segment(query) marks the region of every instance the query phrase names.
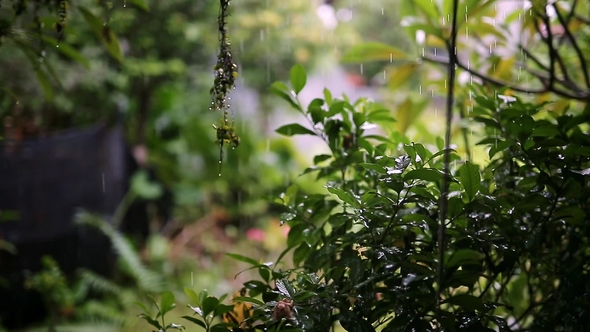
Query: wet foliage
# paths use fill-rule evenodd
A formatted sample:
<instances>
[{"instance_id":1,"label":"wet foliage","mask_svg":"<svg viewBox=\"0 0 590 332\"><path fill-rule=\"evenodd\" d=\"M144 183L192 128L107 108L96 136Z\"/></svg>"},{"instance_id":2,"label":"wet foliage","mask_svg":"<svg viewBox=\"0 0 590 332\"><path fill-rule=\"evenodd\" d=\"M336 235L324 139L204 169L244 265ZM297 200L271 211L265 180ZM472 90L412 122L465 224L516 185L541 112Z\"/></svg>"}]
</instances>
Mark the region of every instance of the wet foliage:
<instances>
[{"instance_id":1,"label":"wet foliage","mask_svg":"<svg viewBox=\"0 0 590 332\"><path fill-rule=\"evenodd\" d=\"M286 249L276 262L263 263L237 254L229 255L259 271L260 279L244 283L244 296L236 299L253 304L250 313L233 325L235 330L252 331L328 331L338 322L346 331L537 331L541 330L578 331L589 324L588 317L590 286L588 271L590 230L587 220L590 210L590 136L587 123L590 116L590 107L576 114L547 112L544 104L537 105L509 96L479 88L473 90L475 106L470 116L474 122L485 125L485 135L478 144L487 146L491 162L483 167L462 159L452 150L445 247L439 247L437 240L443 172L443 145L428 146L410 141L398 132L372 133L372 127L383 125L385 130L395 121L383 107L369 100L349 101L346 97L334 98L328 90L306 107L300 104L296 96L304 87L307 78L302 67L296 65L291 72L291 87L276 82L271 89L306 118L308 125L288 124L276 130L283 135L312 135L329 147L330 153L315 156L313 166L304 171L327 181L325 193L310 194L295 185L290 186L275 202L283 210L281 221L290 226ZM289 252L294 268L286 269L283 261ZM436 276L441 263L443 276ZM445 261L437 261L441 250Z\"/></svg>"}]
</instances>

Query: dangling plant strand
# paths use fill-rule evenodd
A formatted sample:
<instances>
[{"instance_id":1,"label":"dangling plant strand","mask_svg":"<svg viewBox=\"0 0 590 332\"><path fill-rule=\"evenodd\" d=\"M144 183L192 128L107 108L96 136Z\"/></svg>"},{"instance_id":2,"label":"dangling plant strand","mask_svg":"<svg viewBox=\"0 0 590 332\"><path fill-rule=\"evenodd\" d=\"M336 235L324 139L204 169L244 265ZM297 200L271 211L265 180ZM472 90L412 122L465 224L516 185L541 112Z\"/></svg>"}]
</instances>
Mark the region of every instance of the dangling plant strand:
<instances>
[{"instance_id":1,"label":"dangling plant strand","mask_svg":"<svg viewBox=\"0 0 590 332\"><path fill-rule=\"evenodd\" d=\"M219 125L212 125L216 131L216 144L218 144L220 149L220 156L219 160L220 166L220 176L221 174L221 164L223 160L223 148L224 144L232 144L234 148L239 145L240 139L235 132L232 120L230 123L229 109L230 105L227 103L230 91L235 88L235 81L238 75L237 69L237 65L233 62L230 41L227 35L227 22L226 20L229 15L229 11L230 0L220 0L220 9L218 19L220 50L218 56L217 62L214 68L214 84L210 91L212 99L211 106L211 110L224 112Z\"/></svg>"},{"instance_id":2,"label":"dangling plant strand","mask_svg":"<svg viewBox=\"0 0 590 332\"><path fill-rule=\"evenodd\" d=\"M69 6L67 1L65 0L59 0L58 7L59 22L56 25L56 30L58 34L58 46L62 39L64 34L67 23L68 15L68 10Z\"/></svg>"}]
</instances>

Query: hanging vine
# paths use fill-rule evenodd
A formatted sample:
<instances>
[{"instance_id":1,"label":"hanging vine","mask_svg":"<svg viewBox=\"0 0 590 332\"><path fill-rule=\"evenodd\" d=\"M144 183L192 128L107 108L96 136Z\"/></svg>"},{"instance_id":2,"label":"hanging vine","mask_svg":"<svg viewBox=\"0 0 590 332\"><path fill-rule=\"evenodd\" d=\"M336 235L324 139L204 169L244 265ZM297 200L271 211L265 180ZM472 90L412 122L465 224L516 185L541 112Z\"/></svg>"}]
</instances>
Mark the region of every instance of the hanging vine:
<instances>
[{"instance_id":1,"label":"hanging vine","mask_svg":"<svg viewBox=\"0 0 590 332\"><path fill-rule=\"evenodd\" d=\"M238 75L237 69L237 65L233 62L231 48L231 43L227 34L227 18L229 15L229 8L231 0L220 0L220 9L218 19L220 47L216 65L214 67L214 83L210 91L212 99L210 110L223 112L222 118L219 124L213 126L216 131L216 144L218 144L220 149L220 155L219 160L221 173L221 164L223 160L223 146L230 143L234 148L239 145L240 139L235 132L233 121L230 121L229 108L229 94L231 90L235 88L235 81Z\"/></svg>"}]
</instances>

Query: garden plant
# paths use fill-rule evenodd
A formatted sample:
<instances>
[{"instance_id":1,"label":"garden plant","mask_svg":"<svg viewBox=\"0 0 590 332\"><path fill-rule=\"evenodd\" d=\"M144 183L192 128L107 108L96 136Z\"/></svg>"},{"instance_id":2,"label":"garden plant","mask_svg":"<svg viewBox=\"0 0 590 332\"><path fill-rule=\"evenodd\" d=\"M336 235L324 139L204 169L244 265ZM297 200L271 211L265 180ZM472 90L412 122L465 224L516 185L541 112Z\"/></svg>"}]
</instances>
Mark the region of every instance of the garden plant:
<instances>
[{"instance_id":1,"label":"garden plant","mask_svg":"<svg viewBox=\"0 0 590 332\"><path fill-rule=\"evenodd\" d=\"M86 272L86 283L120 296L118 302L129 302L130 294L146 293L135 298L138 316L155 331L185 330L226 331L348 331L353 332L458 331L584 331L590 324L590 92L588 62L590 17L588 1L531 1L527 7L506 11L501 1L464 0L400 1L403 27L413 37L420 35L413 52L373 41L348 50L343 60L357 64L381 62L394 101L392 106L365 98L350 100L346 95L336 96L327 88L305 106L300 97L308 82L308 73L300 63L290 67L288 85L280 80L270 85L270 92L300 115L301 122L280 126L275 132L287 137L307 134L328 151L313 158L313 165L299 172L325 185L318 191L295 179L278 195L271 195L269 204L289 230L284 251L270 261L233 252L226 255L248 266L247 272L257 272L257 278L245 282L234 294L221 296L187 286L182 293L145 268L136 253L116 229L92 215L82 214L78 217L106 233L120 255L123 267L140 291L122 294L115 284ZM211 92L213 109L222 111L222 121L214 125L218 147L244 145L236 135L225 98L237 78L225 26L230 0L220 0L220 53ZM409 131L433 97L445 98L446 115L430 119L444 124L444 138L428 134L424 125L417 140ZM47 273L56 275L55 295L41 281L44 273L30 279L30 286L46 291L45 302L72 304L71 295L63 296L65 284L54 263L46 259ZM218 175L218 161L233 168L240 153L226 158L208 158L209 173ZM177 306L181 297L190 301L186 307ZM513 30L526 38L510 38Z\"/></svg>"}]
</instances>

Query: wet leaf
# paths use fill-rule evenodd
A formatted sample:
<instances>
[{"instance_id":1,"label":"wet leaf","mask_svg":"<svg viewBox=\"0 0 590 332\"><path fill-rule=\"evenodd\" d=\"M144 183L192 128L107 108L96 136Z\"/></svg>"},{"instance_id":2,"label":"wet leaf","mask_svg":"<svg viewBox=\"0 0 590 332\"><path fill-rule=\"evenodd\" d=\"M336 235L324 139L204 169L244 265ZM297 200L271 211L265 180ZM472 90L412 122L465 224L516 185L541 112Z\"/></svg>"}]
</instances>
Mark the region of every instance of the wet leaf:
<instances>
[{"instance_id":1,"label":"wet leaf","mask_svg":"<svg viewBox=\"0 0 590 332\"><path fill-rule=\"evenodd\" d=\"M84 7L78 5L77 8L81 13L87 23L92 29L103 44L110 55L115 59L121 63L123 59L123 56L117 36L114 33L109 27L103 24L103 20L94 15L91 11Z\"/></svg>"},{"instance_id":2,"label":"wet leaf","mask_svg":"<svg viewBox=\"0 0 590 332\"><path fill-rule=\"evenodd\" d=\"M355 63L375 61L387 61L395 59L406 59L407 55L403 51L393 46L377 42L367 42L369 43L360 44L353 47L346 52L342 59L343 62L351 63Z\"/></svg>"},{"instance_id":3,"label":"wet leaf","mask_svg":"<svg viewBox=\"0 0 590 332\"><path fill-rule=\"evenodd\" d=\"M327 190L331 193L336 195L344 202L354 207L358 207L358 201L350 194L340 189L333 187L327 187Z\"/></svg>"},{"instance_id":4,"label":"wet leaf","mask_svg":"<svg viewBox=\"0 0 590 332\"><path fill-rule=\"evenodd\" d=\"M282 82L276 82L272 83L269 89L270 92L276 95L282 99L287 102L295 109L301 112L302 112L302 110L299 104L295 101L294 96L294 91L292 95L292 91Z\"/></svg>"},{"instance_id":5,"label":"wet leaf","mask_svg":"<svg viewBox=\"0 0 590 332\"><path fill-rule=\"evenodd\" d=\"M291 68L290 73L290 80L292 85L295 92L295 94L300 94L299 93L304 87L306 83L307 79L306 73L305 70L302 65L298 64L296 64Z\"/></svg>"},{"instance_id":6,"label":"wet leaf","mask_svg":"<svg viewBox=\"0 0 590 332\"><path fill-rule=\"evenodd\" d=\"M251 265L259 265L259 263L255 260L251 258L238 254L232 253L226 253L226 256L230 257L239 261L250 264Z\"/></svg>"},{"instance_id":7,"label":"wet leaf","mask_svg":"<svg viewBox=\"0 0 590 332\"><path fill-rule=\"evenodd\" d=\"M418 64L414 62L410 62L399 66L390 71L389 76L388 85L390 89L396 89L400 87L408 81L415 72Z\"/></svg>"},{"instance_id":8,"label":"wet leaf","mask_svg":"<svg viewBox=\"0 0 590 332\"><path fill-rule=\"evenodd\" d=\"M445 265L445 268L449 268L448 269L466 265L480 265L483 254L477 251L469 249L461 249L456 251L450 256Z\"/></svg>"},{"instance_id":9,"label":"wet leaf","mask_svg":"<svg viewBox=\"0 0 590 332\"><path fill-rule=\"evenodd\" d=\"M160 315L164 315L175 307L175 299L174 295L170 292L166 292L161 295L160 304Z\"/></svg>"},{"instance_id":10,"label":"wet leaf","mask_svg":"<svg viewBox=\"0 0 590 332\"><path fill-rule=\"evenodd\" d=\"M451 297L442 302L447 303L459 306L466 310L475 310L484 312L486 309L481 299L472 295L466 294L462 294Z\"/></svg>"},{"instance_id":11,"label":"wet leaf","mask_svg":"<svg viewBox=\"0 0 590 332\"><path fill-rule=\"evenodd\" d=\"M207 329L207 328L204 322L201 320L195 317L187 316L180 317L190 321L191 322L203 328L203 329Z\"/></svg>"},{"instance_id":12,"label":"wet leaf","mask_svg":"<svg viewBox=\"0 0 590 332\"><path fill-rule=\"evenodd\" d=\"M211 296L207 297L203 300L202 311L203 309L203 315L206 316L214 312L219 304L219 302L217 298Z\"/></svg>"},{"instance_id":13,"label":"wet leaf","mask_svg":"<svg viewBox=\"0 0 590 332\"><path fill-rule=\"evenodd\" d=\"M306 128L299 124L289 124L281 127L276 130L277 133L287 136L302 135L311 135L316 136L316 134L312 131L311 130Z\"/></svg>"},{"instance_id":14,"label":"wet leaf","mask_svg":"<svg viewBox=\"0 0 590 332\"><path fill-rule=\"evenodd\" d=\"M479 167L467 161L460 169L460 175L459 180L464 190L467 197L468 202L472 202L479 190L480 186L481 179Z\"/></svg>"},{"instance_id":15,"label":"wet leaf","mask_svg":"<svg viewBox=\"0 0 590 332\"><path fill-rule=\"evenodd\" d=\"M199 298L195 291L189 288L184 288L184 291L185 293L193 303L198 304L199 302Z\"/></svg>"},{"instance_id":16,"label":"wet leaf","mask_svg":"<svg viewBox=\"0 0 590 332\"><path fill-rule=\"evenodd\" d=\"M144 0L125 0L129 3L131 3L144 10L145 11L149 11L149 7L146 1Z\"/></svg>"},{"instance_id":17,"label":"wet leaf","mask_svg":"<svg viewBox=\"0 0 590 332\"><path fill-rule=\"evenodd\" d=\"M160 330L162 329L162 327L159 322L160 321L155 320L152 318L144 314L140 314L138 317L143 319L147 321L147 323L156 328Z\"/></svg>"},{"instance_id":18,"label":"wet leaf","mask_svg":"<svg viewBox=\"0 0 590 332\"><path fill-rule=\"evenodd\" d=\"M430 182L438 182L443 179L442 178L442 174L438 171L434 169L433 169L421 168L423 169L419 169L413 170L407 173L404 177L404 181L412 180L416 179L417 180L422 180Z\"/></svg>"}]
</instances>

